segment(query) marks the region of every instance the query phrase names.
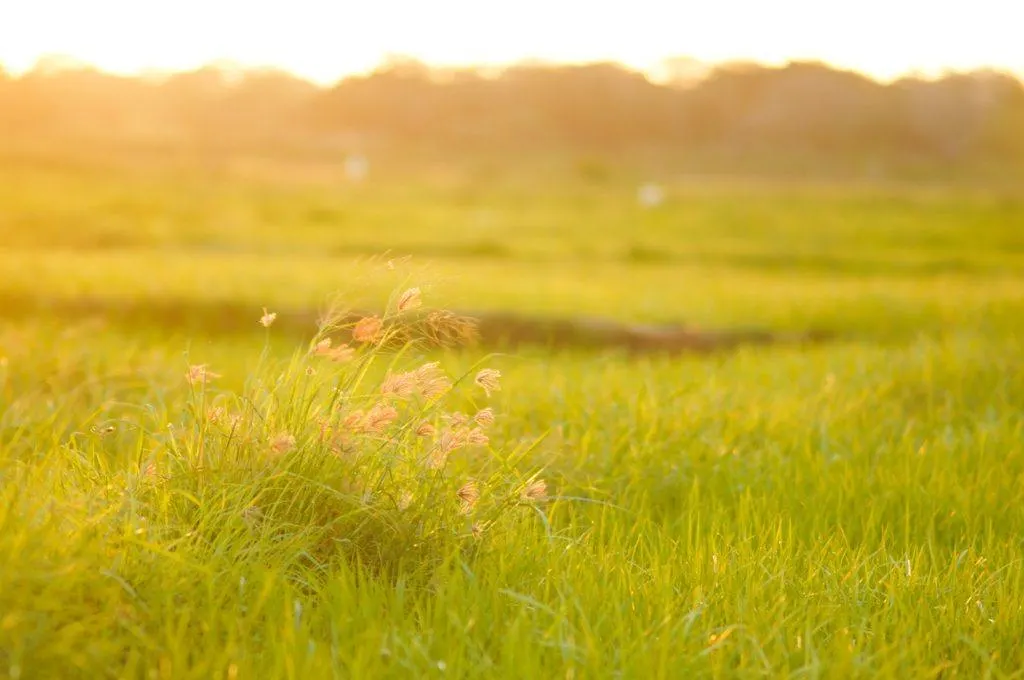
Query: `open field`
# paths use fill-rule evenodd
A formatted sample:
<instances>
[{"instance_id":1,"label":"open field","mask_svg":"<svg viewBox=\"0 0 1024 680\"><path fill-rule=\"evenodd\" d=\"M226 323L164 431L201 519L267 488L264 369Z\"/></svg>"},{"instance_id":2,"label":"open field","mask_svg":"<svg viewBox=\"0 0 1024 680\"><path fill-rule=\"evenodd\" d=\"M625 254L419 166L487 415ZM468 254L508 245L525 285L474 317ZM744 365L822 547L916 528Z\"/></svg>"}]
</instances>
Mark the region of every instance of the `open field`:
<instances>
[{"instance_id":1,"label":"open field","mask_svg":"<svg viewBox=\"0 0 1024 680\"><path fill-rule=\"evenodd\" d=\"M19 164L0 173L0 677L640 677L1021 677L1024 666L1024 196L962 188L681 181L668 183L669 201L653 211L637 208L634 183L429 181L348 186L324 179L133 172ZM286 311L317 311L333 292L400 325L392 293L421 285L426 306L730 328L830 331L829 343L751 348L704 357L519 347L491 356L488 347L391 353L364 349L348 364L308 355L315 326L291 320ZM395 430L352 433L344 445L323 439L319 421L381 403L380 381L391 361L406 371L431 359L458 381L443 400L400 399ZM445 467L430 467L432 439L411 434L424 418L443 430L451 412L474 413L489 405L496 414L487 445L456 449ZM488 396L472 379L481 366L501 369L501 389ZM481 498L465 514L456 490L477 479ZM222 375L205 386L184 380L193 363ZM283 313L269 329L257 324L263 306ZM382 253L413 256L389 270Z\"/></svg>"}]
</instances>

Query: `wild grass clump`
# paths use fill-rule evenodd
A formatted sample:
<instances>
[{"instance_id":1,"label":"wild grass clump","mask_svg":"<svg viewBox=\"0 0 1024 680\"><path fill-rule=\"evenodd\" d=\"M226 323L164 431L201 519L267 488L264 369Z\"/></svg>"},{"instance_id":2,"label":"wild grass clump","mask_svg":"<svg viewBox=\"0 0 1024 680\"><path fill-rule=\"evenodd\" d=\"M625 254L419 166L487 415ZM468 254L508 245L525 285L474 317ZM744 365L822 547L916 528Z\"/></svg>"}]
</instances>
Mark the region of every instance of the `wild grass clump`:
<instances>
[{"instance_id":1,"label":"wild grass clump","mask_svg":"<svg viewBox=\"0 0 1024 680\"><path fill-rule=\"evenodd\" d=\"M335 561L344 560L383 577L423 575L453 550L472 552L498 523L522 506L535 506L546 498L544 482L515 468L522 451L508 453L491 443L490 428L497 416L488 400L500 387L500 370L477 366L464 375L450 376L438 361L427 360L426 352L437 343L472 339L467 319L439 311L422 312L420 289L412 288L395 297L382 313L356 317L337 306L324 315L308 346L279 363L264 350L239 391L219 387L230 378L201 363L188 366L181 387L189 392L184 413L161 430L157 422L143 443L138 483L148 522L187 540L194 550L237 551L240 557L328 572ZM258 322L272 334L275 315L265 309ZM456 403L473 407L465 412L454 409Z\"/></svg>"}]
</instances>

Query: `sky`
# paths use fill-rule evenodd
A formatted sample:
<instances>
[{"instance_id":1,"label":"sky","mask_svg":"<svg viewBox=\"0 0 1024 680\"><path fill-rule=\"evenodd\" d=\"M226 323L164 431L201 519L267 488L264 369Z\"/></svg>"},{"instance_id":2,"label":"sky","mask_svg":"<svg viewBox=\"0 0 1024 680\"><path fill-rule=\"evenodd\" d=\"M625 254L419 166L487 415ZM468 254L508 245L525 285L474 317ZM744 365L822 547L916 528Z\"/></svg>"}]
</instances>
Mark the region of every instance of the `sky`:
<instances>
[{"instance_id":1,"label":"sky","mask_svg":"<svg viewBox=\"0 0 1024 680\"><path fill-rule=\"evenodd\" d=\"M1024 75L1024 43L1020 30L1023 0L742 0L395 0L173 0L0 0L0 63L9 71L21 73L46 54L60 54L118 74L189 69L217 61L284 69L320 83L330 83L345 75L369 71L390 54L410 56L435 65L501 65L529 59L557 62L615 61L653 74L665 57L686 56L710 63L741 60L777 64L792 60L817 60L886 80L910 73L936 75L945 71L992 67Z\"/></svg>"}]
</instances>

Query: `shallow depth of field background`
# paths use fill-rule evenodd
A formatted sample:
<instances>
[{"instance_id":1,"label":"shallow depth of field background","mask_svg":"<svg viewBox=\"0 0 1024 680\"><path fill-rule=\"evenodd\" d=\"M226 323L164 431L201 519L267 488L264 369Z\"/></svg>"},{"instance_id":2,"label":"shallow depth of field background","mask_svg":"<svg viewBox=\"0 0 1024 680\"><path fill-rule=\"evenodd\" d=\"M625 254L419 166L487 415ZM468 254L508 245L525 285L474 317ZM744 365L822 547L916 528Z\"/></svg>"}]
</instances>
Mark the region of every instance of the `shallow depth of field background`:
<instances>
[{"instance_id":1,"label":"shallow depth of field background","mask_svg":"<svg viewBox=\"0 0 1024 680\"><path fill-rule=\"evenodd\" d=\"M982 73L883 84L815 64L728 67L657 84L617 66L520 67L501 74L435 70L404 61L324 89L280 73L203 70L152 82L53 66L0 83L0 677L691 677L1020 677L1024 654L1024 84L1010 76ZM705 355L523 345L425 351L454 374L485 364L503 373L490 445L546 479L549 499L523 507L493 534L437 545L432 562L397 558L384 569L351 558L342 536L328 558L312 554L299 518L270 539L242 522L244 478L144 496L138 489L149 454L145 428L173 428L192 397L182 375L201 362L224 376L209 389L238 391L263 363L303 352L332 294L372 313L413 284L430 305L468 313L514 312L527 319L682 325L700 331L758 329L781 335L820 332L823 342L743 346ZM144 523L180 505L197 520L177 533ZM268 330L258 324L264 307L280 315Z\"/></svg>"}]
</instances>

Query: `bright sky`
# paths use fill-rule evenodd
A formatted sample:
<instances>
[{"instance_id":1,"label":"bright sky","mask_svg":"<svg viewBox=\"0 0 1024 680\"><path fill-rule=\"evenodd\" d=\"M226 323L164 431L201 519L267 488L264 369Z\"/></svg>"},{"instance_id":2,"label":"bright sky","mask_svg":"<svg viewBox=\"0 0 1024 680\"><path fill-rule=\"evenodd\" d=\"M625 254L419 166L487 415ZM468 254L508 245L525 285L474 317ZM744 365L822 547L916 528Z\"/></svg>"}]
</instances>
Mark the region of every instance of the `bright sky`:
<instances>
[{"instance_id":1,"label":"bright sky","mask_svg":"<svg viewBox=\"0 0 1024 680\"><path fill-rule=\"evenodd\" d=\"M943 70L995 67L1024 75L1023 5L1016 0L656 0L278 0L0 0L0 61L9 71L22 72L44 54L67 55L116 73L136 73L146 69L173 70L192 68L221 59L252 66L277 66L322 83L376 66L387 53L409 55L437 65L504 64L530 58L567 62L614 60L649 71L665 56L687 56L710 62L743 59L777 64L793 59L815 59L887 79L913 71L935 74Z\"/></svg>"}]
</instances>

